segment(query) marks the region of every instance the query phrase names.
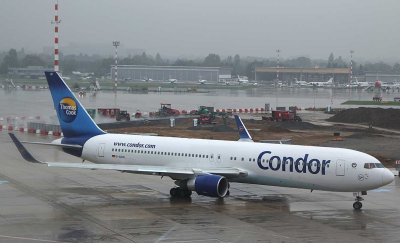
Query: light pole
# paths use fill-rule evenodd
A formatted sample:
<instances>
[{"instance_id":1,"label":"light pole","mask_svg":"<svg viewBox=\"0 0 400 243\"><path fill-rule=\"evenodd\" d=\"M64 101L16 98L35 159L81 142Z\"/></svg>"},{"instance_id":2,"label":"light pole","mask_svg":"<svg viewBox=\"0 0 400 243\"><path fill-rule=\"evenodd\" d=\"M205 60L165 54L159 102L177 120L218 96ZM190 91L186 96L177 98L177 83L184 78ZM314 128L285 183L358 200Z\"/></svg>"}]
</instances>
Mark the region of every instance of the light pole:
<instances>
[{"instance_id":1,"label":"light pole","mask_svg":"<svg viewBox=\"0 0 400 243\"><path fill-rule=\"evenodd\" d=\"M117 90L118 74L118 47L120 44L120 42L118 41L113 41L112 43L115 48L115 65L114 82L114 92L118 91Z\"/></svg>"},{"instance_id":2,"label":"light pole","mask_svg":"<svg viewBox=\"0 0 400 243\"><path fill-rule=\"evenodd\" d=\"M277 81L279 81L279 75L280 61L280 54L281 50L278 49L276 50L277 54L277 75L276 73L277 77L276 75Z\"/></svg>"},{"instance_id":3,"label":"light pole","mask_svg":"<svg viewBox=\"0 0 400 243\"><path fill-rule=\"evenodd\" d=\"M55 25L54 30L54 70L55 72L59 72L59 32L59 25L61 21L58 15L58 0L56 0L55 6L54 11L55 9L54 21L50 22Z\"/></svg>"},{"instance_id":4,"label":"light pole","mask_svg":"<svg viewBox=\"0 0 400 243\"><path fill-rule=\"evenodd\" d=\"M353 70L352 72L353 66L353 55L354 51L352 50L350 50L350 58L351 56L350 60L351 58L350 63L350 83L352 82L353 74Z\"/></svg>"}]
</instances>

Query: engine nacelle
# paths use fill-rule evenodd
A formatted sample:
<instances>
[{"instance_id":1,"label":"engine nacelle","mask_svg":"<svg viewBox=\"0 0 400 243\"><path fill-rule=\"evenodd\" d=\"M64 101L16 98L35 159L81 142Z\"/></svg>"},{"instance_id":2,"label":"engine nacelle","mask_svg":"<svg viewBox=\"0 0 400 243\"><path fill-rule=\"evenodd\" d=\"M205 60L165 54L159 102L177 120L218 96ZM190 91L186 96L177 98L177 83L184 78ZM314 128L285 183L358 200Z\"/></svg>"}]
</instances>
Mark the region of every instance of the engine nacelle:
<instances>
[{"instance_id":1,"label":"engine nacelle","mask_svg":"<svg viewBox=\"0 0 400 243\"><path fill-rule=\"evenodd\" d=\"M187 185L188 190L196 191L197 194L212 197L225 197L227 193L229 188L229 184L226 178L221 176L215 175L200 175L195 178L188 180Z\"/></svg>"}]
</instances>

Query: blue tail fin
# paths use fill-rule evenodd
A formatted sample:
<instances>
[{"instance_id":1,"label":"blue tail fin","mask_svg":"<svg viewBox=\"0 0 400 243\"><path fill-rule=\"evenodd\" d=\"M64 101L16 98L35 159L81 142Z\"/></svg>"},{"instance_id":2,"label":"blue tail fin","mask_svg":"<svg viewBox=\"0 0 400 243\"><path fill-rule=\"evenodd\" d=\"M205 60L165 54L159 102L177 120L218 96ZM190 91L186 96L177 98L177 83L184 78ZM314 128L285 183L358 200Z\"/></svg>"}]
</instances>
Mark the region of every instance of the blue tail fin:
<instances>
[{"instance_id":1,"label":"blue tail fin","mask_svg":"<svg viewBox=\"0 0 400 243\"><path fill-rule=\"evenodd\" d=\"M91 137L105 133L101 130L92 119L76 97L59 75L57 72L45 72L50 91L53 99L54 105L60 123L61 129L63 133L65 138L84 137Z\"/></svg>"}]
</instances>

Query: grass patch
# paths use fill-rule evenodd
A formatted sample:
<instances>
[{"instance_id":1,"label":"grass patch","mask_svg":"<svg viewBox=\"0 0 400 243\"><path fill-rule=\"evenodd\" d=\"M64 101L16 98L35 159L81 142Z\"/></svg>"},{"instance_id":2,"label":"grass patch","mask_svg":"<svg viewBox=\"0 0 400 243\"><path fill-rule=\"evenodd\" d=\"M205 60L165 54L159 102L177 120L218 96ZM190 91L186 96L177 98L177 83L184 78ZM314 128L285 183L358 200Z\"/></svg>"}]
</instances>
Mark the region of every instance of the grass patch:
<instances>
[{"instance_id":1,"label":"grass patch","mask_svg":"<svg viewBox=\"0 0 400 243\"><path fill-rule=\"evenodd\" d=\"M400 102L392 101L380 101L382 102L376 101L361 101L353 100L349 100L344 102L343 101L342 105L370 105L387 106L400 106Z\"/></svg>"}]
</instances>

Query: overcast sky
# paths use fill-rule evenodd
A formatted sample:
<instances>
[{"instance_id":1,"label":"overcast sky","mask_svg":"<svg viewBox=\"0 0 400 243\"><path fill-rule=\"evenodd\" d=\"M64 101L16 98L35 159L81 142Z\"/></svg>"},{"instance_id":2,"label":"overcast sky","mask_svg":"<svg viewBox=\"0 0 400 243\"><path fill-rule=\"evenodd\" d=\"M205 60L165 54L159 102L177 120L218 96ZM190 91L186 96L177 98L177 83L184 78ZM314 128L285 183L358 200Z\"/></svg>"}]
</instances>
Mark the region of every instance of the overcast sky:
<instances>
[{"instance_id":1,"label":"overcast sky","mask_svg":"<svg viewBox=\"0 0 400 243\"><path fill-rule=\"evenodd\" d=\"M355 59L364 59L400 61L400 0L394 0L196 0L59 0L59 14L61 19L60 32L61 52L63 47L92 54L95 50L108 55L113 54L112 40L121 41L121 52L125 49L142 49L153 55L158 52L163 56L205 56L210 53L216 53L224 56L238 54L242 56L276 57L276 49L282 50L283 59L303 55L313 58L327 58L331 52L348 60L350 50L354 50ZM27 51L40 52L46 47L52 46L53 37L51 21L54 14L54 0L0 0L0 50L24 47Z\"/></svg>"}]
</instances>

